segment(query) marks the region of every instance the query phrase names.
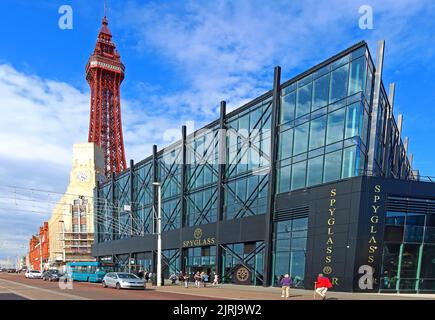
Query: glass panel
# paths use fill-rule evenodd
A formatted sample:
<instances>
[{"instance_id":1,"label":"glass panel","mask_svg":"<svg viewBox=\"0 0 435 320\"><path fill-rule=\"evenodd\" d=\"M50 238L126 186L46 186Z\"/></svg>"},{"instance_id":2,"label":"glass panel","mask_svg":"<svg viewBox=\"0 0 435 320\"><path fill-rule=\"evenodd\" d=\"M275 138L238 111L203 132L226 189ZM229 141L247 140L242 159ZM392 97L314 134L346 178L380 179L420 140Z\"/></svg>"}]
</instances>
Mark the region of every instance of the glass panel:
<instances>
[{"instance_id":1,"label":"glass panel","mask_svg":"<svg viewBox=\"0 0 435 320\"><path fill-rule=\"evenodd\" d=\"M355 103L347 107L346 121L345 132L345 139L361 134L362 118L362 107L360 103Z\"/></svg>"},{"instance_id":2,"label":"glass panel","mask_svg":"<svg viewBox=\"0 0 435 320\"><path fill-rule=\"evenodd\" d=\"M343 154L343 163L342 174L342 178L348 178L357 175L356 170L355 163L357 151L357 147L355 146L356 147L352 147L344 149Z\"/></svg>"},{"instance_id":3,"label":"glass panel","mask_svg":"<svg viewBox=\"0 0 435 320\"><path fill-rule=\"evenodd\" d=\"M316 110L328 104L329 86L329 82L330 74L321 77L314 81L314 86L313 91L314 89L313 98L313 105L312 110Z\"/></svg>"},{"instance_id":4,"label":"glass panel","mask_svg":"<svg viewBox=\"0 0 435 320\"><path fill-rule=\"evenodd\" d=\"M342 152L341 150L331 153L325 155L324 174L324 182L326 182L340 179L341 160Z\"/></svg>"},{"instance_id":5,"label":"glass panel","mask_svg":"<svg viewBox=\"0 0 435 320\"><path fill-rule=\"evenodd\" d=\"M307 186L310 186L323 183L322 182L323 170L323 156L319 157L308 160Z\"/></svg>"},{"instance_id":6,"label":"glass panel","mask_svg":"<svg viewBox=\"0 0 435 320\"><path fill-rule=\"evenodd\" d=\"M293 165L292 175L291 184L291 189L293 190L306 187L305 186L306 170L306 166L307 162L303 161Z\"/></svg>"},{"instance_id":7,"label":"glass panel","mask_svg":"<svg viewBox=\"0 0 435 320\"><path fill-rule=\"evenodd\" d=\"M279 159L281 160L286 159L292 156L293 138L293 129L290 129L280 134L280 154Z\"/></svg>"},{"instance_id":8,"label":"glass panel","mask_svg":"<svg viewBox=\"0 0 435 320\"><path fill-rule=\"evenodd\" d=\"M290 190L290 182L291 166L287 166L278 169L279 178L278 193L286 192Z\"/></svg>"},{"instance_id":9,"label":"glass panel","mask_svg":"<svg viewBox=\"0 0 435 320\"><path fill-rule=\"evenodd\" d=\"M279 123L285 123L294 120L294 116L296 100L296 94L297 93L293 92L289 94L283 97L282 96L281 113L281 122Z\"/></svg>"},{"instance_id":10,"label":"glass panel","mask_svg":"<svg viewBox=\"0 0 435 320\"><path fill-rule=\"evenodd\" d=\"M417 267L418 261L419 245L415 244L405 244L402 256L401 270L400 274L400 278L410 278L412 279L417 277Z\"/></svg>"},{"instance_id":11,"label":"glass panel","mask_svg":"<svg viewBox=\"0 0 435 320\"><path fill-rule=\"evenodd\" d=\"M295 128L295 132L294 145L293 155L296 155L300 153L308 151L307 150L308 142L308 138L309 122L306 123Z\"/></svg>"},{"instance_id":12,"label":"glass panel","mask_svg":"<svg viewBox=\"0 0 435 320\"><path fill-rule=\"evenodd\" d=\"M297 100L296 114L296 118L305 114L309 113L311 109L312 91L312 83L308 84L303 87L298 89Z\"/></svg>"},{"instance_id":13,"label":"glass panel","mask_svg":"<svg viewBox=\"0 0 435 320\"><path fill-rule=\"evenodd\" d=\"M366 47L364 46L356 50L351 53L351 58L353 59L357 58L361 56L364 56L366 51Z\"/></svg>"},{"instance_id":14,"label":"glass panel","mask_svg":"<svg viewBox=\"0 0 435 320\"><path fill-rule=\"evenodd\" d=\"M365 78L366 64L366 60L364 56L353 61L350 65L349 90L348 96L349 95L351 95L360 91L364 91Z\"/></svg>"},{"instance_id":15,"label":"glass panel","mask_svg":"<svg viewBox=\"0 0 435 320\"><path fill-rule=\"evenodd\" d=\"M298 230L307 230L308 228L308 218L300 218L298 219L294 219L292 222L292 229L293 231Z\"/></svg>"},{"instance_id":16,"label":"glass panel","mask_svg":"<svg viewBox=\"0 0 435 320\"><path fill-rule=\"evenodd\" d=\"M425 215L423 214L407 213L405 221L406 226L407 225L424 226L425 224Z\"/></svg>"},{"instance_id":17,"label":"glass panel","mask_svg":"<svg viewBox=\"0 0 435 320\"><path fill-rule=\"evenodd\" d=\"M330 88L331 86L330 93L330 98L329 102L332 103L345 97L346 97L347 91L348 77L348 73L349 65L347 64L335 70L331 73L331 81Z\"/></svg>"},{"instance_id":18,"label":"glass panel","mask_svg":"<svg viewBox=\"0 0 435 320\"><path fill-rule=\"evenodd\" d=\"M394 242L399 242L399 243L403 241L403 236L404 230L403 226L397 226L387 225L385 228L385 232L384 239L385 241Z\"/></svg>"},{"instance_id":19,"label":"glass panel","mask_svg":"<svg viewBox=\"0 0 435 320\"><path fill-rule=\"evenodd\" d=\"M383 250L382 276L380 285L381 289L391 290L395 291L396 289L397 276L399 256L400 250L400 244L385 244Z\"/></svg>"},{"instance_id":20,"label":"glass panel","mask_svg":"<svg viewBox=\"0 0 435 320\"><path fill-rule=\"evenodd\" d=\"M404 225L405 217L405 213L399 212L387 212L386 217L386 225Z\"/></svg>"},{"instance_id":21,"label":"glass panel","mask_svg":"<svg viewBox=\"0 0 435 320\"><path fill-rule=\"evenodd\" d=\"M343 139L344 119L345 108L341 109L331 113L328 115L327 128L327 133L326 144L330 144Z\"/></svg>"},{"instance_id":22,"label":"glass panel","mask_svg":"<svg viewBox=\"0 0 435 320\"><path fill-rule=\"evenodd\" d=\"M305 252L303 251L292 251L291 254L291 260L290 273L293 280L292 286L297 288L298 287L303 287L304 284L303 279L304 281L305 263Z\"/></svg>"},{"instance_id":23,"label":"glass panel","mask_svg":"<svg viewBox=\"0 0 435 320\"><path fill-rule=\"evenodd\" d=\"M326 121L326 116L322 116L322 117L315 119L311 121L310 133L309 146L309 150L315 149L324 146L325 141Z\"/></svg>"},{"instance_id":24,"label":"glass panel","mask_svg":"<svg viewBox=\"0 0 435 320\"><path fill-rule=\"evenodd\" d=\"M423 241L424 227L420 226L405 225L405 232L404 241L407 242L421 243Z\"/></svg>"},{"instance_id":25,"label":"glass panel","mask_svg":"<svg viewBox=\"0 0 435 320\"><path fill-rule=\"evenodd\" d=\"M434 265L435 257L435 246L433 245L424 245L423 249L421 265L420 278L430 278L434 280L435 280L435 269Z\"/></svg>"},{"instance_id":26,"label":"glass panel","mask_svg":"<svg viewBox=\"0 0 435 320\"><path fill-rule=\"evenodd\" d=\"M426 227L425 234L425 240L423 240L427 243L435 243L435 227Z\"/></svg>"}]
</instances>

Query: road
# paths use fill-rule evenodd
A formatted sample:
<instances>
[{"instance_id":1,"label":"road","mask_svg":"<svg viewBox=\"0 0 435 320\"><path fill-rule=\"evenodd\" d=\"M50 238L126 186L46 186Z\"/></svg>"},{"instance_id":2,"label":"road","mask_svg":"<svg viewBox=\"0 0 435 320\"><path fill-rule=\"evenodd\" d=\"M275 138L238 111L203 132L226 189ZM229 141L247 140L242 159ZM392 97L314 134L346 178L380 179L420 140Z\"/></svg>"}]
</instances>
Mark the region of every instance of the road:
<instances>
[{"instance_id":1,"label":"road","mask_svg":"<svg viewBox=\"0 0 435 320\"><path fill-rule=\"evenodd\" d=\"M0 300L20 300L24 299L33 300L210 300L214 298L197 295L181 294L170 292L159 291L152 287L145 290L119 290L111 288L103 288L101 284L74 282L72 289L61 289L58 282L50 282L37 279L26 279L24 274L16 274L0 273Z\"/></svg>"}]
</instances>

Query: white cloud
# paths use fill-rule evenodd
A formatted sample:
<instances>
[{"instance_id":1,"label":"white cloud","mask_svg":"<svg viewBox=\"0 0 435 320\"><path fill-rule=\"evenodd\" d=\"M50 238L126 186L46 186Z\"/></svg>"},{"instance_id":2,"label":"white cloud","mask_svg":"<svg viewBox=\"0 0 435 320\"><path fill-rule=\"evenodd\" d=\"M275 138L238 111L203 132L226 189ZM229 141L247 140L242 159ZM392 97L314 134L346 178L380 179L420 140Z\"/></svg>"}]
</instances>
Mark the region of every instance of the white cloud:
<instances>
[{"instance_id":1,"label":"white cloud","mask_svg":"<svg viewBox=\"0 0 435 320\"><path fill-rule=\"evenodd\" d=\"M374 56L378 39L387 39L388 63L398 62L403 67L419 57L426 59L434 54L433 50L415 50L426 48L433 35L427 30L435 26L432 17L435 7L431 1L396 0L370 1L325 1L311 0L298 3L293 1L276 1L270 2L241 0L237 1L190 1L180 4L176 2L154 2L142 4L132 0L118 8L118 19L135 39L135 45L139 52L155 53L173 66L177 78L185 88L168 94L161 90L158 94L158 100L151 92L146 98L158 108L170 113L187 114L192 112L213 119L218 115L217 108L220 100L228 100L230 111L271 88L274 66L280 64L283 69L283 80L290 77L363 39L368 40ZM360 16L358 9L363 4L372 5L374 15L374 30L360 30L358 24Z\"/></svg>"},{"instance_id":2,"label":"white cloud","mask_svg":"<svg viewBox=\"0 0 435 320\"><path fill-rule=\"evenodd\" d=\"M66 188L72 163L72 144L87 141L89 114L89 93L80 91L66 83L53 81L18 71L11 65L0 64L0 116L1 120L0 133L0 202L0 217L5 223L0 224L0 240L9 245L0 246L0 258L14 253L18 247L27 242L32 234L37 232L40 225L49 218L53 204L39 198L39 206L36 211L29 206L11 204L12 193L1 186L23 186L40 190L63 192ZM164 114L151 114L152 110L144 111L139 109L139 102L122 100L124 137L127 157L139 161L152 153L152 145L157 142L162 146L166 144L162 140L164 129L173 127L174 120ZM25 196L37 200L37 195L29 194Z\"/></svg>"}]
</instances>

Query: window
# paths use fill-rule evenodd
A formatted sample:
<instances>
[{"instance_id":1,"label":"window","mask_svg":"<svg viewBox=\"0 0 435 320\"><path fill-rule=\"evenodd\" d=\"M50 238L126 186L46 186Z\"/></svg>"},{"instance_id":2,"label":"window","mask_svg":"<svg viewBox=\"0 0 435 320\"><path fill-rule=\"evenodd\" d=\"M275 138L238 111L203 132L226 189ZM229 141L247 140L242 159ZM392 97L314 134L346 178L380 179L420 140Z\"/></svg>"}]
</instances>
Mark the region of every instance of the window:
<instances>
[{"instance_id":1,"label":"window","mask_svg":"<svg viewBox=\"0 0 435 320\"><path fill-rule=\"evenodd\" d=\"M305 263L305 258L307 238L308 218L301 218L297 219L277 222L275 226L274 241L274 257L275 257L273 274L274 284L277 284L278 277L287 273L291 275L293 281L292 286L297 287L304 287Z\"/></svg>"},{"instance_id":2,"label":"window","mask_svg":"<svg viewBox=\"0 0 435 320\"><path fill-rule=\"evenodd\" d=\"M297 118L305 114L309 113L311 108L312 92L312 85L311 83L303 87L298 89L297 97L296 118Z\"/></svg>"},{"instance_id":3,"label":"window","mask_svg":"<svg viewBox=\"0 0 435 320\"><path fill-rule=\"evenodd\" d=\"M279 180L278 185L278 193L289 191L290 183L291 166L284 166L286 167L279 168L278 171Z\"/></svg>"},{"instance_id":4,"label":"window","mask_svg":"<svg viewBox=\"0 0 435 320\"><path fill-rule=\"evenodd\" d=\"M343 139L345 108L343 108L328 114L327 129L327 131L326 144L330 144L339 141Z\"/></svg>"},{"instance_id":5,"label":"window","mask_svg":"<svg viewBox=\"0 0 435 320\"><path fill-rule=\"evenodd\" d=\"M295 107L296 101L296 94L297 93L293 92L289 94L283 97L282 98L281 109L280 116L281 114L281 119L280 124L285 123L294 120Z\"/></svg>"},{"instance_id":6,"label":"window","mask_svg":"<svg viewBox=\"0 0 435 320\"><path fill-rule=\"evenodd\" d=\"M313 111L318 109L328 104L329 86L330 73L327 74L319 78L314 81L314 86L313 91L314 89L313 98L313 104L312 109Z\"/></svg>"},{"instance_id":7,"label":"window","mask_svg":"<svg viewBox=\"0 0 435 320\"><path fill-rule=\"evenodd\" d=\"M309 122L306 123L295 128L294 146L293 155L297 155L303 152L307 151L308 142L308 138Z\"/></svg>"},{"instance_id":8,"label":"window","mask_svg":"<svg viewBox=\"0 0 435 320\"><path fill-rule=\"evenodd\" d=\"M311 150L324 146L325 140L326 120L326 116L323 116L318 118L311 121L310 131L309 146L309 150Z\"/></svg>"},{"instance_id":9,"label":"window","mask_svg":"<svg viewBox=\"0 0 435 320\"><path fill-rule=\"evenodd\" d=\"M291 184L291 189L293 190L306 187L305 186L306 172L306 166L307 162L306 161L302 161L293 165L292 175Z\"/></svg>"},{"instance_id":10,"label":"window","mask_svg":"<svg viewBox=\"0 0 435 320\"><path fill-rule=\"evenodd\" d=\"M77 224L73 224L73 232L79 232L79 225Z\"/></svg>"},{"instance_id":11,"label":"window","mask_svg":"<svg viewBox=\"0 0 435 320\"><path fill-rule=\"evenodd\" d=\"M340 179L341 159L342 150L338 150L340 151L333 152L325 155L324 174L324 182L327 182L336 180Z\"/></svg>"},{"instance_id":12,"label":"window","mask_svg":"<svg viewBox=\"0 0 435 320\"><path fill-rule=\"evenodd\" d=\"M323 156L318 157L308 160L307 179L307 186L311 186L322 183L323 169Z\"/></svg>"},{"instance_id":13,"label":"window","mask_svg":"<svg viewBox=\"0 0 435 320\"><path fill-rule=\"evenodd\" d=\"M346 121L345 132L345 138L347 138L355 136L362 135L362 130L363 120L362 122L363 112L362 105L359 103L355 103L347 107Z\"/></svg>"},{"instance_id":14,"label":"window","mask_svg":"<svg viewBox=\"0 0 435 320\"><path fill-rule=\"evenodd\" d=\"M349 95L352 95L358 92L363 91L364 91L365 77L366 68L365 57L361 57L353 61L350 65L349 89Z\"/></svg>"},{"instance_id":15,"label":"window","mask_svg":"<svg viewBox=\"0 0 435 320\"><path fill-rule=\"evenodd\" d=\"M290 129L280 134L280 152L279 159L286 159L292 156L293 138L293 129Z\"/></svg>"},{"instance_id":16,"label":"window","mask_svg":"<svg viewBox=\"0 0 435 320\"><path fill-rule=\"evenodd\" d=\"M357 175L356 170L355 164L356 162L357 148L356 146L344 149L343 153L342 174L342 178L347 178L352 177Z\"/></svg>"},{"instance_id":17,"label":"window","mask_svg":"<svg viewBox=\"0 0 435 320\"><path fill-rule=\"evenodd\" d=\"M333 103L346 97L347 93L348 77L348 73L349 65L347 64L335 70L331 73L330 94L330 98L329 103Z\"/></svg>"}]
</instances>

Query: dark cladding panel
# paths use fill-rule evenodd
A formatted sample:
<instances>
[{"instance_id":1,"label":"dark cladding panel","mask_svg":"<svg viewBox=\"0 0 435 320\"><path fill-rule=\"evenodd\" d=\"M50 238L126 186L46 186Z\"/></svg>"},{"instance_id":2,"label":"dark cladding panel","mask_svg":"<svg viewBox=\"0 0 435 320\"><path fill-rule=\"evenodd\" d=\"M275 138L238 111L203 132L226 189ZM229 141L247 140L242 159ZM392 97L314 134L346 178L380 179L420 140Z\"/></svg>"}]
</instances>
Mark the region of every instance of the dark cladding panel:
<instances>
[{"instance_id":1,"label":"dark cladding panel","mask_svg":"<svg viewBox=\"0 0 435 320\"><path fill-rule=\"evenodd\" d=\"M353 191L355 178L349 180L328 184L311 190L309 222L307 262L306 265L306 288L312 288L315 280L318 273L323 273L331 279L334 284L332 290L341 291L346 291L352 289L352 281L353 263L349 263L353 258L356 249L353 244L355 235L350 232L356 228L355 223L358 210L354 211L355 203L359 203L359 193Z\"/></svg>"},{"instance_id":2,"label":"dark cladding panel","mask_svg":"<svg viewBox=\"0 0 435 320\"><path fill-rule=\"evenodd\" d=\"M180 244L180 230L170 230L172 231L163 232L162 235L162 248L163 250L170 249L174 249L179 248Z\"/></svg>"},{"instance_id":3,"label":"dark cladding panel","mask_svg":"<svg viewBox=\"0 0 435 320\"><path fill-rule=\"evenodd\" d=\"M239 222L240 219L237 219L233 220L224 220L220 222L219 233L220 244L221 243L235 243L240 242L240 238L241 226Z\"/></svg>"},{"instance_id":4,"label":"dark cladding panel","mask_svg":"<svg viewBox=\"0 0 435 320\"><path fill-rule=\"evenodd\" d=\"M241 229L241 242L260 241L264 241L265 223L266 215L259 215L257 216L248 217L240 219Z\"/></svg>"}]
</instances>

